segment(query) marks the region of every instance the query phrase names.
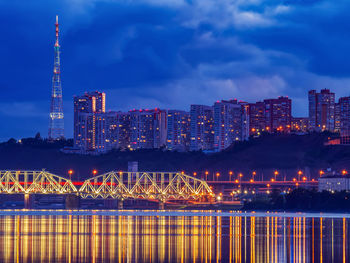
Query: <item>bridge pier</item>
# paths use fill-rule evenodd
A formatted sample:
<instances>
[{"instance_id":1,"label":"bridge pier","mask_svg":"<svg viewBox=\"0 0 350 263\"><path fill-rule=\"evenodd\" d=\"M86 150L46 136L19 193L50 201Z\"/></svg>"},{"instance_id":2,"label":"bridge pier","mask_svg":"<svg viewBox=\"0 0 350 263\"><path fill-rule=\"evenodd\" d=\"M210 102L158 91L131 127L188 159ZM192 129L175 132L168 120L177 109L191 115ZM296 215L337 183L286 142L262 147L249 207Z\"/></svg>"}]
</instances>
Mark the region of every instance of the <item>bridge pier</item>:
<instances>
[{"instance_id":1,"label":"bridge pier","mask_svg":"<svg viewBox=\"0 0 350 263\"><path fill-rule=\"evenodd\" d=\"M165 204L166 203L162 200L159 200L159 210L164 210Z\"/></svg>"},{"instance_id":2,"label":"bridge pier","mask_svg":"<svg viewBox=\"0 0 350 263\"><path fill-rule=\"evenodd\" d=\"M27 209L33 209L34 207L35 195L33 194L24 194L24 208Z\"/></svg>"},{"instance_id":3,"label":"bridge pier","mask_svg":"<svg viewBox=\"0 0 350 263\"><path fill-rule=\"evenodd\" d=\"M118 210L122 210L123 208L123 199L119 199L118 202Z\"/></svg>"},{"instance_id":4,"label":"bridge pier","mask_svg":"<svg viewBox=\"0 0 350 263\"><path fill-rule=\"evenodd\" d=\"M104 207L107 209L117 209L118 207L118 201L115 199L105 199L104 202Z\"/></svg>"},{"instance_id":5,"label":"bridge pier","mask_svg":"<svg viewBox=\"0 0 350 263\"><path fill-rule=\"evenodd\" d=\"M80 196L72 194L68 194L65 198L65 208L70 210L75 209L79 209L80 205Z\"/></svg>"}]
</instances>

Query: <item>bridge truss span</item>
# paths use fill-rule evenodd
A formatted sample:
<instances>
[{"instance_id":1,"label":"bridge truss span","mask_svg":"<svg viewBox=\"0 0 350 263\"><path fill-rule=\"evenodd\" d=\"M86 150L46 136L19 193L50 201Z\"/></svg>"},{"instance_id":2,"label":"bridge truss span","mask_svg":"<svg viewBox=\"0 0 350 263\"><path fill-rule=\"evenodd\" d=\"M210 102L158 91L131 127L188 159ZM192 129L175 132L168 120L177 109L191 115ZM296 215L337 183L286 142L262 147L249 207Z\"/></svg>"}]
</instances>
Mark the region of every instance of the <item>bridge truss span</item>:
<instances>
[{"instance_id":1,"label":"bridge truss span","mask_svg":"<svg viewBox=\"0 0 350 263\"><path fill-rule=\"evenodd\" d=\"M40 171L0 171L0 193L14 194L18 193L29 194L29 193L36 194L60 194L77 193L78 191L72 182L72 181L63 177L55 175L44 170Z\"/></svg>"},{"instance_id":2,"label":"bridge truss span","mask_svg":"<svg viewBox=\"0 0 350 263\"><path fill-rule=\"evenodd\" d=\"M48 172L44 170L40 171L0 171L0 193L7 194L73 194L81 196L83 198L100 198L105 199L110 198L122 200L129 199L140 199L157 200L161 202L168 200L206 200L214 195L207 183L203 180L177 172L121 172L113 171L87 179L83 182L75 182L60 176ZM78 189L76 185L82 185Z\"/></svg>"},{"instance_id":3,"label":"bridge truss span","mask_svg":"<svg viewBox=\"0 0 350 263\"><path fill-rule=\"evenodd\" d=\"M126 199L147 199L163 201L168 200L199 200L213 195L212 191L205 181L182 173L160 172L122 172L112 171L86 180L79 190L80 195L84 198L90 197L95 198L115 198L123 200Z\"/></svg>"}]
</instances>

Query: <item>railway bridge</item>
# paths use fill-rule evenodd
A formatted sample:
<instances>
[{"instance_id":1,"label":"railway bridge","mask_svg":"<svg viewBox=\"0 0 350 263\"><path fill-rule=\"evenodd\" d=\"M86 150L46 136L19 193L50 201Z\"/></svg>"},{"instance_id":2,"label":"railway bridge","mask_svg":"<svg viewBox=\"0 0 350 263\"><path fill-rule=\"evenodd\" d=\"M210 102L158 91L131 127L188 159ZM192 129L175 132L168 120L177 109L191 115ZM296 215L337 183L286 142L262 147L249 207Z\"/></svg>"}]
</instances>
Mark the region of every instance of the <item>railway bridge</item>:
<instances>
[{"instance_id":1,"label":"railway bridge","mask_svg":"<svg viewBox=\"0 0 350 263\"><path fill-rule=\"evenodd\" d=\"M171 200L191 200L204 201L214 196L213 192L205 181L185 174L181 172L133 172L113 171L90 178L82 182L73 181L64 177L53 174L44 170L38 171L24 171L2 170L0 173L0 194L22 194L26 195L37 194L56 194L75 195L85 199L88 198L117 199L119 208L122 208L123 200L130 199L140 199L155 200L160 203L160 207L164 206L164 202Z\"/></svg>"}]
</instances>

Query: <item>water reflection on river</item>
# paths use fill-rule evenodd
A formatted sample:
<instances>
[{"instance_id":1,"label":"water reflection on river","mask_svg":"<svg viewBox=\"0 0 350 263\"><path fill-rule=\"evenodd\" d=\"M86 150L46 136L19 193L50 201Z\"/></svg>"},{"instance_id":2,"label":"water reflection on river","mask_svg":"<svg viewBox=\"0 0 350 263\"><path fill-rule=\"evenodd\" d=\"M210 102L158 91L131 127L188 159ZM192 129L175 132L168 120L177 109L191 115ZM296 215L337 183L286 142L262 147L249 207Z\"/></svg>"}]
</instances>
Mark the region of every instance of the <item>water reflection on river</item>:
<instances>
[{"instance_id":1,"label":"water reflection on river","mask_svg":"<svg viewBox=\"0 0 350 263\"><path fill-rule=\"evenodd\" d=\"M342 219L262 217L246 217L234 216L230 217L202 216L105 216L93 215L89 216L75 215L43 215L39 216L23 215L16 216L0 216L0 262L328 262L349 262L349 219Z\"/></svg>"}]
</instances>

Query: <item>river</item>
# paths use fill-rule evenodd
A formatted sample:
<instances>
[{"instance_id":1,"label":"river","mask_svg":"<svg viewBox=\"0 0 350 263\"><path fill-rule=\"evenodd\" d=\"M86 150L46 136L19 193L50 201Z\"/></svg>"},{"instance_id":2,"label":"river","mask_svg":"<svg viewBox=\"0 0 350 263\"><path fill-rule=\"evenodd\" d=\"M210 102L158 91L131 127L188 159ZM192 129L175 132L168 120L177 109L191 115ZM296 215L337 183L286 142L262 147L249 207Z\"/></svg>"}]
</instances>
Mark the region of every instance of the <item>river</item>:
<instances>
[{"instance_id":1,"label":"river","mask_svg":"<svg viewBox=\"0 0 350 263\"><path fill-rule=\"evenodd\" d=\"M349 262L349 225L350 219L349 215L331 214L265 213L241 213L213 211L86 211L63 211L1 210L0 215L0 262L190 262L328 262Z\"/></svg>"}]
</instances>

